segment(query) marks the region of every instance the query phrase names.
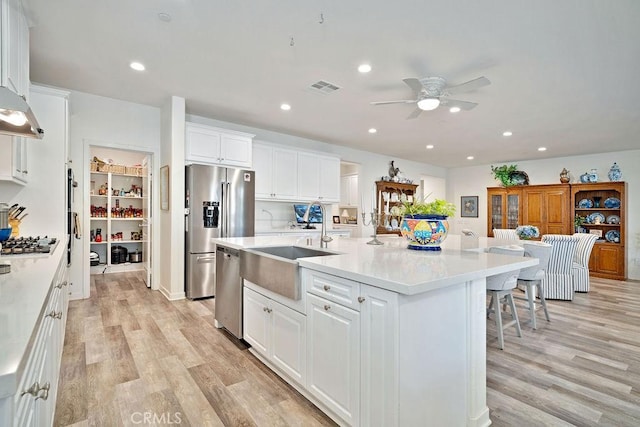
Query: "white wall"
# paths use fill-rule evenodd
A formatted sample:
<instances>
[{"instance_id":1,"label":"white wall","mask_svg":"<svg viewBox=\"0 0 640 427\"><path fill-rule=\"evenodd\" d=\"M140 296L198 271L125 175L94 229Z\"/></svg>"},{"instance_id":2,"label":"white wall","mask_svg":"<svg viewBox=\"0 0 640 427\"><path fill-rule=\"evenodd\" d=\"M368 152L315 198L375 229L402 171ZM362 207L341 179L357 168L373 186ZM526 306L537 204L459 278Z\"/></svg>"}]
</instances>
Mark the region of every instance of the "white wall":
<instances>
[{"instance_id":1,"label":"white wall","mask_svg":"<svg viewBox=\"0 0 640 427\"><path fill-rule=\"evenodd\" d=\"M623 181L627 181L627 262L628 278L633 279L640 279L640 217L635 213L640 212L640 194L637 190L640 186L640 150L620 152L516 162L507 162L503 164L517 164L519 169L528 174L531 185L560 183L559 175L563 168L569 170L572 183L579 182L579 176L593 168L597 169L601 181L608 181L607 174L612 164L616 161L622 170ZM461 218L458 211L455 218L450 220L451 232L459 235L461 228L468 228L480 235L486 236L487 220L487 205L486 188L500 186L493 178L490 165L479 165L481 166L449 169L447 176L447 199L455 203L460 210L460 196L479 196L479 218Z\"/></svg>"},{"instance_id":2,"label":"white wall","mask_svg":"<svg viewBox=\"0 0 640 427\"><path fill-rule=\"evenodd\" d=\"M75 199L75 209L79 213L82 224L88 224L88 214L90 201L81 196L88 193L90 145L111 147L115 149L154 153L159 152L160 142L160 109L144 105L126 102L76 91L72 91L69 99L70 121L70 155L78 184L77 194L81 195ZM89 233L85 226L82 245L77 245L73 255L71 278L74 283L83 283L82 293L72 293L73 298L89 297Z\"/></svg>"}]
</instances>

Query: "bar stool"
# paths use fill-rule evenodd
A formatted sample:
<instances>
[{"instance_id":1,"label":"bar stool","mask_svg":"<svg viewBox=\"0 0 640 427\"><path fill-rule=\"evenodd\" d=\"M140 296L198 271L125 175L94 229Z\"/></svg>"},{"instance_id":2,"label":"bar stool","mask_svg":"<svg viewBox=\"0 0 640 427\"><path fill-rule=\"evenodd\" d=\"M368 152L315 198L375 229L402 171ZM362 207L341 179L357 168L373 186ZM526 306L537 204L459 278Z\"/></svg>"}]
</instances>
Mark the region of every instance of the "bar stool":
<instances>
[{"instance_id":1,"label":"bar stool","mask_svg":"<svg viewBox=\"0 0 640 427\"><path fill-rule=\"evenodd\" d=\"M495 313L495 319L498 337L498 342L500 349L504 349L504 341L503 330L508 327L514 325L516 328L517 336L522 338L522 334L512 293L513 289L516 287L520 269L487 277L486 282L487 293L492 296L487 311L487 319L491 313ZM488 253L502 254L522 257L524 254L524 248L514 245L505 246L491 247L487 249ZM506 308L507 304L510 308L510 314L512 318L509 322L503 323L502 315L507 313ZM504 309L501 310L501 304Z\"/></svg>"},{"instance_id":2,"label":"bar stool","mask_svg":"<svg viewBox=\"0 0 640 427\"><path fill-rule=\"evenodd\" d=\"M532 328L537 330L535 301L536 295L536 290L547 321L550 321L550 319L542 286L542 281L546 274L552 249L552 245L546 243L533 241L524 241L522 244L524 248L524 257L538 258L540 264L530 267L521 270L516 284L525 288L525 297L514 296L513 298L528 301L528 308L530 313Z\"/></svg>"},{"instance_id":3,"label":"bar stool","mask_svg":"<svg viewBox=\"0 0 640 427\"><path fill-rule=\"evenodd\" d=\"M493 229L493 234L494 238L508 240L519 240L519 236L516 234L515 229Z\"/></svg>"}]
</instances>

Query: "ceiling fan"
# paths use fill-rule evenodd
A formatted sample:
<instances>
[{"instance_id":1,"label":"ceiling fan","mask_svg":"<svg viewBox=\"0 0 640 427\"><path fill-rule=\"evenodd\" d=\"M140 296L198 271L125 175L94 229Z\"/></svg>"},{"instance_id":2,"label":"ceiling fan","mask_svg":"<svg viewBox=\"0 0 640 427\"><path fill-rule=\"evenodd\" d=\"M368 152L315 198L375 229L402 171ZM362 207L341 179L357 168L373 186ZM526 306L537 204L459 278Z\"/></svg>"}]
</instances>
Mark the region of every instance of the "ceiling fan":
<instances>
[{"instance_id":1,"label":"ceiling fan","mask_svg":"<svg viewBox=\"0 0 640 427\"><path fill-rule=\"evenodd\" d=\"M426 77L421 79L413 78L407 78L402 80L413 90L416 99L408 100L386 101L371 102L372 105L394 104L399 103L411 104L416 103L417 107L406 119L413 119L419 116L422 111L428 111L436 109L439 105L445 105L451 107L457 107L462 110L469 110L477 106L477 103L452 99L447 97L460 93L471 91L490 84L491 82L485 77L480 77L455 86L447 86L446 80L441 77Z\"/></svg>"}]
</instances>

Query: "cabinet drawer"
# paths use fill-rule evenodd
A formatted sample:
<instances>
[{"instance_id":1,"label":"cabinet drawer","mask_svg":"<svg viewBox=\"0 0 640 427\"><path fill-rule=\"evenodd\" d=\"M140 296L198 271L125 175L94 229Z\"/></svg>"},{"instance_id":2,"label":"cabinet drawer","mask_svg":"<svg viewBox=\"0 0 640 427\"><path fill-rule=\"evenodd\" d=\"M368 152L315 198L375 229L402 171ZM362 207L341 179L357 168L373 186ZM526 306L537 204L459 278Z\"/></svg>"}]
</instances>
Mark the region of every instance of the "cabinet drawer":
<instances>
[{"instance_id":1,"label":"cabinet drawer","mask_svg":"<svg viewBox=\"0 0 640 427\"><path fill-rule=\"evenodd\" d=\"M360 296L360 283L348 280L324 273L306 269L303 269L302 273L303 287L308 292L324 298L355 310L360 311L360 303L357 298Z\"/></svg>"}]
</instances>

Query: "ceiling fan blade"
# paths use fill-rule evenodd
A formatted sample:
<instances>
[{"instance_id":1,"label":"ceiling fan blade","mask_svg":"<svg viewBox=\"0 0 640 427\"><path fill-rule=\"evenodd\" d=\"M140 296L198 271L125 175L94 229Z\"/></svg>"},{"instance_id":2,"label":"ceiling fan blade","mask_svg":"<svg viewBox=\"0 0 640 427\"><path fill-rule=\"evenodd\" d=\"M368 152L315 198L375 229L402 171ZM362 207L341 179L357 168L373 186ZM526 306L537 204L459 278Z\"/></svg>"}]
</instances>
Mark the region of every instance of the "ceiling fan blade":
<instances>
[{"instance_id":1,"label":"ceiling fan blade","mask_svg":"<svg viewBox=\"0 0 640 427\"><path fill-rule=\"evenodd\" d=\"M416 95L420 94L423 89L423 86L419 79L413 78L406 78L402 80L413 90Z\"/></svg>"},{"instance_id":2,"label":"ceiling fan blade","mask_svg":"<svg viewBox=\"0 0 640 427\"><path fill-rule=\"evenodd\" d=\"M410 119L414 119L418 117L422 112L423 110L419 109L421 108L417 108L405 119L409 120Z\"/></svg>"},{"instance_id":3,"label":"ceiling fan blade","mask_svg":"<svg viewBox=\"0 0 640 427\"><path fill-rule=\"evenodd\" d=\"M467 111L472 109L478 105L477 103L466 101L457 100L446 98L441 98L441 104L446 106L449 108L454 107L458 107L462 110L463 110Z\"/></svg>"},{"instance_id":4,"label":"ceiling fan blade","mask_svg":"<svg viewBox=\"0 0 640 427\"><path fill-rule=\"evenodd\" d=\"M398 100L396 101L386 101L370 102L371 105L377 105L392 104L405 103L403 104L415 103L418 101L416 100Z\"/></svg>"},{"instance_id":5,"label":"ceiling fan blade","mask_svg":"<svg viewBox=\"0 0 640 427\"><path fill-rule=\"evenodd\" d=\"M474 90L487 85L492 84L487 78L483 76L455 86L451 86L446 88L446 92L450 94L454 94L466 92Z\"/></svg>"}]
</instances>

